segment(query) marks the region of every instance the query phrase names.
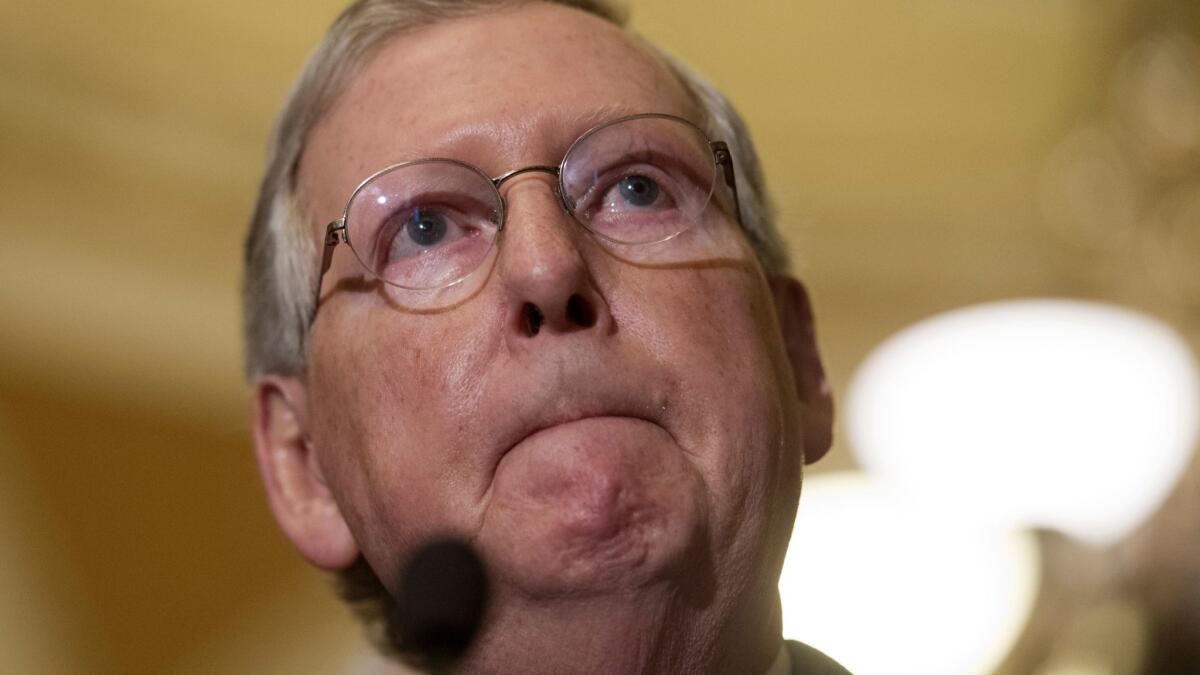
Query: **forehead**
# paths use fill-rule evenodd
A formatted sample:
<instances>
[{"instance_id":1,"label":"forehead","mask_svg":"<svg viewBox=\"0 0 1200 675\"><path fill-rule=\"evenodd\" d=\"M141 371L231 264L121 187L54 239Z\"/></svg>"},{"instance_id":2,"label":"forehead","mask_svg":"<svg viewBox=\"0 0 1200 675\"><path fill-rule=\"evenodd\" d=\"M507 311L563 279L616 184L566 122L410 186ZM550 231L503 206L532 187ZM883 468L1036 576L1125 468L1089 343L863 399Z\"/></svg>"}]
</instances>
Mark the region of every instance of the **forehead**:
<instances>
[{"instance_id":1,"label":"forehead","mask_svg":"<svg viewBox=\"0 0 1200 675\"><path fill-rule=\"evenodd\" d=\"M330 200L343 202L361 178L393 162L432 156L452 157L475 163L493 176L521 164L557 163L571 140L598 122L637 112L668 112L696 120L696 110L681 84L660 60L619 27L581 11L543 3L531 3L438 23L395 38L362 68L328 114L311 133L300 169L301 191L310 207L326 210Z\"/></svg>"}]
</instances>

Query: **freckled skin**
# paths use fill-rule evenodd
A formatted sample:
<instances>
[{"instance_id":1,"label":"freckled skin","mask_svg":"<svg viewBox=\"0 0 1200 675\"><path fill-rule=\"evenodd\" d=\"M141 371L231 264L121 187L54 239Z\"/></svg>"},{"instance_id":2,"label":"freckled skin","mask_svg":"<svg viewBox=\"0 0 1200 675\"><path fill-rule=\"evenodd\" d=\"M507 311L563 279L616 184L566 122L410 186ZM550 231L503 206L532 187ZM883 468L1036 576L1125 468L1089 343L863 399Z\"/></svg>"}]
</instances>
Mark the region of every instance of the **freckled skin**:
<instances>
[{"instance_id":1,"label":"freckled skin","mask_svg":"<svg viewBox=\"0 0 1200 675\"><path fill-rule=\"evenodd\" d=\"M451 531L472 538L491 565L496 588L495 606L471 669L562 673L568 666L613 673L687 664L689 658L765 666L779 643L773 586L800 486L800 435L797 398L766 281L740 235L715 257L724 263L654 267L631 264L609 254L560 208L546 176L529 174L504 187L510 210L498 256L474 296L443 311L407 312L374 287L338 287L339 280L362 275L350 250L336 250L311 338L307 379L309 433L322 471L360 549L387 584L408 552L431 534ZM450 153L493 174L529 164L556 164L594 111L663 112L700 119L681 87L665 69L619 30L580 12L536 3L427 27L390 44L368 64L309 140L299 175L300 194L317 239L362 178L394 161ZM597 312L595 325L580 328L562 320L562 308L573 293L587 298ZM519 311L532 301L547 313L547 325L536 337L519 330ZM553 411L570 416L582 410L590 416L527 435ZM548 638L577 645L566 659L530 647ZM536 662L520 661L531 652L545 655Z\"/></svg>"}]
</instances>

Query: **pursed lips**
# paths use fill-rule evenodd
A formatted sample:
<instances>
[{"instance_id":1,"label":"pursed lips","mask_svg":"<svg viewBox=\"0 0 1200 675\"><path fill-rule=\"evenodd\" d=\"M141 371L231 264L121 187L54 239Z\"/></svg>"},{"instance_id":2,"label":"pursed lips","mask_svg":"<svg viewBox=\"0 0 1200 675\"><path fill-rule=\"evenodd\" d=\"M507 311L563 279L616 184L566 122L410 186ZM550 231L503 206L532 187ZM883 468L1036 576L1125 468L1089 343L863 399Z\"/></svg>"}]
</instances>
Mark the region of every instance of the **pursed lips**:
<instances>
[{"instance_id":1,"label":"pursed lips","mask_svg":"<svg viewBox=\"0 0 1200 675\"><path fill-rule=\"evenodd\" d=\"M528 422L519 422L496 445L498 451L493 469L511 450L532 437L556 427L591 418L620 418L641 420L658 426L670 433L661 417L667 406L632 400L628 395L620 396L599 396L588 402L581 402L578 397L564 397L523 418Z\"/></svg>"},{"instance_id":2,"label":"pursed lips","mask_svg":"<svg viewBox=\"0 0 1200 675\"><path fill-rule=\"evenodd\" d=\"M507 450L511 450L518 445L548 430L558 427L587 419L602 418L617 418L634 419L644 421L661 426L660 422L656 419L651 419L642 414L608 408L555 415L549 417L519 433L519 437L509 444Z\"/></svg>"},{"instance_id":3,"label":"pursed lips","mask_svg":"<svg viewBox=\"0 0 1200 675\"><path fill-rule=\"evenodd\" d=\"M617 353L596 349L579 349L569 353L542 353L536 361L522 364L516 372L495 381L504 385L483 393L482 400L508 399L504 419L492 426L492 431L484 446L486 454L480 458L486 467L479 497L486 500L501 464L514 448L533 436L553 428L591 418L606 417L639 420L657 426L678 444L677 429L671 414L681 394L673 377L641 353Z\"/></svg>"},{"instance_id":4,"label":"pursed lips","mask_svg":"<svg viewBox=\"0 0 1200 675\"><path fill-rule=\"evenodd\" d=\"M636 416L612 414L608 414L588 415L566 418L562 420L552 421L529 432L526 436L511 446L515 447L520 444L531 439L544 432L562 426L589 419L632 419L649 422L657 424L657 422Z\"/></svg>"}]
</instances>

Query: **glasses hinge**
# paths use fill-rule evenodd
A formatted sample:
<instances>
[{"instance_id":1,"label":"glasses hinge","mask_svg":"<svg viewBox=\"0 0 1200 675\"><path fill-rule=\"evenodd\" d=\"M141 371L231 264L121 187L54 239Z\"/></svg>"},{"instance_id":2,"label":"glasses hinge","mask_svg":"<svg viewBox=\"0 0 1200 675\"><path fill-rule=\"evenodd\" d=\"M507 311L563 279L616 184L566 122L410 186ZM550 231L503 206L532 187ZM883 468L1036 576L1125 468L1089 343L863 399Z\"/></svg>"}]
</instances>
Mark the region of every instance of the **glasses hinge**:
<instances>
[{"instance_id":1,"label":"glasses hinge","mask_svg":"<svg viewBox=\"0 0 1200 675\"><path fill-rule=\"evenodd\" d=\"M325 246L336 246L339 242L348 243L346 232L346 228L343 219L330 223L327 227L325 238Z\"/></svg>"},{"instance_id":2,"label":"glasses hinge","mask_svg":"<svg viewBox=\"0 0 1200 675\"><path fill-rule=\"evenodd\" d=\"M728 146L723 142L717 141L712 143L712 148L718 164L723 164L732 162L732 156Z\"/></svg>"}]
</instances>

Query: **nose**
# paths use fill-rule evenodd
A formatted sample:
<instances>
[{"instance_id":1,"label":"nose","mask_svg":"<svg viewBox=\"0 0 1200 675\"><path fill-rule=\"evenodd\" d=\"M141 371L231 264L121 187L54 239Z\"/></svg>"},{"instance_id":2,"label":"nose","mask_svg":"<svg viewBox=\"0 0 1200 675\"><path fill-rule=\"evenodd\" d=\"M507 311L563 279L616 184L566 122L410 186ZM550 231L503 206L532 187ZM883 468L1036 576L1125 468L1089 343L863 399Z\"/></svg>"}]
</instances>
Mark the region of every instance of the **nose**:
<instances>
[{"instance_id":1,"label":"nose","mask_svg":"<svg viewBox=\"0 0 1200 675\"><path fill-rule=\"evenodd\" d=\"M607 305L594 283L584 250L592 244L583 230L565 210L556 193L556 184L551 175L524 175L505 186L508 209L498 265L508 306L507 310L511 336L518 341L526 341L557 334L565 334L602 329L612 322Z\"/></svg>"}]
</instances>

